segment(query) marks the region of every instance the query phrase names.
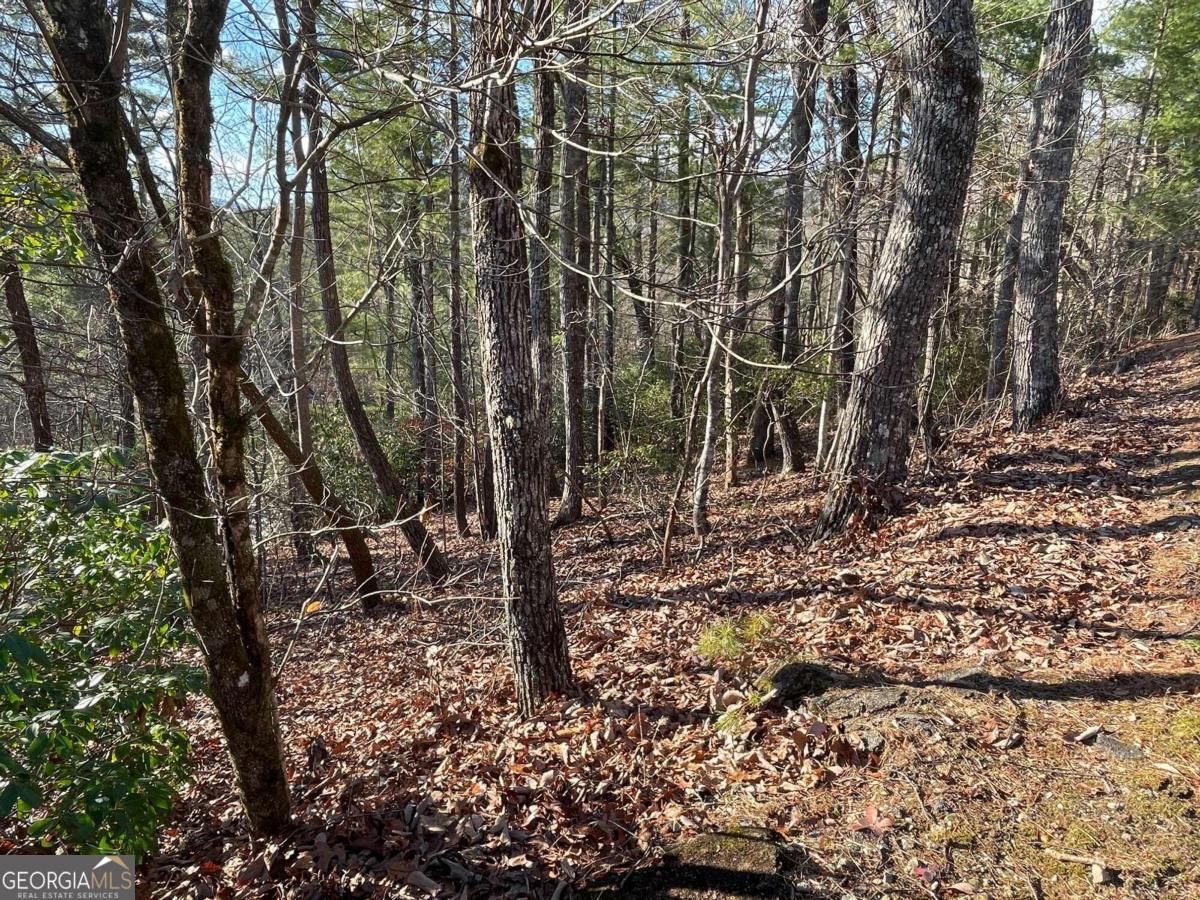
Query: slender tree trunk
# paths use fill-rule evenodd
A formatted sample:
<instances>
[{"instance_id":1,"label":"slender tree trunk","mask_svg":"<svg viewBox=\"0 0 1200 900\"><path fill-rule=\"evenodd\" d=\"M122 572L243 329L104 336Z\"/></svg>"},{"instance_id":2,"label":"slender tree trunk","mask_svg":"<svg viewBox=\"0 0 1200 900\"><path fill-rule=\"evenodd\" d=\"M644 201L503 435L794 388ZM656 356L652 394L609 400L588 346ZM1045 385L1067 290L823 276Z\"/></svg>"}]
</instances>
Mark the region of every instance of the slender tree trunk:
<instances>
[{"instance_id":1,"label":"slender tree trunk","mask_svg":"<svg viewBox=\"0 0 1200 900\"><path fill-rule=\"evenodd\" d=\"M735 308L732 333L725 353L724 368L725 432L726 439L725 468L725 478L727 486L739 485L738 467L740 453L739 449L741 418L738 406L738 381L737 352L738 336L746 331L748 322L746 312L749 305L750 279L749 274L753 256L753 240L751 224L751 210L747 196L744 192L739 198L737 215L735 256Z\"/></svg>"},{"instance_id":2,"label":"slender tree trunk","mask_svg":"<svg viewBox=\"0 0 1200 900\"><path fill-rule=\"evenodd\" d=\"M568 691L573 686L563 615L556 596L545 485L547 438L544 421L538 415L538 397L532 362L529 273L524 230L516 198L521 192L521 164L516 92L511 81L488 80L470 98L470 133L476 159L470 170L471 201L475 233L477 294L485 399L495 473L501 569L518 707L527 716L549 695ZM520 29L508 0L475 0L473 17L475 65L481 72L509 59Z\"/></svg>"},{"instance_id":3,"label":"slender tree trunk","mask_svg":"<svg viewBox=\"0 0 1200 900\"><path fill-rule=\"evenodd\" d=\"M295 432L297 445L306 459L313 454L311 414L311 396L306 368L308 347L305 318L306 306L304 260L307 210L306 197L308 180L306 172L298 179L293 191L291 231L287 267L288 291L288 350L291 372L288 410ZM291 519L293 531L293 545L299 559L310 562L318 560L307 509L299 499L305 485L298 471L291 475ZM289 115L293 157L296 168L303 166L306 155L300 103L292 103ZM277 15L286 14L284 7L277 10ZM285 20L283 37L287 37Z\"/></svg>"},{"instance_id":4,"label":"slender tree trunk","mask_svg":"<svg viewBox=\"0 0 1200 900\"><path fill-rule=\"evenodd\" d=\"M481 537L489 541L497 538L498 528L498 520L495 491L495 472L490 437L485 442L482 453L482 464L477 475L476 493L477 497L477 514Z\"/></svg>"},{"instance_id":5,"label":"slender tree trunk","mask_svg":"<svg viewBox=\"0 0 1200 900\"><path fill-rule=\"evenodd\" d=\"M824 51L824 33L829 17L829 0L812 0L801 8L799 60L791 70L791 108L788 121L790 142L785 191L784 254L784 284L779 360L784 361L796 360L802 348L801 298L803 289L805 184L807 176L819 74L818 63ZM793 412L786 400L786 394L775 392L770 401L770 413L779 435L781 463L780 475L798 474L804 468Z\"/></svg>"},{"instance_id":6,"label":"slender tree trunk","mask_svg":"<svg viewBox=\"0 0 1200 900\"><path fill-rule=\"evenodd\" d=\"M656 305L659 273L659 220L659 197L658 193L659 171L659 148L656 140L653 148L650 168L652 182L646 241L646 299L643 304L646 319L644 332L639 320L639 333L642 338L643 357L649 365L653 365L655 354L655 341L656 319L660 315ZM639 247L643 232L639 231Z\"/></svg>"},{"instance_id":7,"label":"slender tree trunk","mask_svg":"<svg viewBox=\"0 0 1200 900\"><path fill-rule=\"evenodd\" d=\"M750 418L750 434L745 457L747 467L761 467L765 465L768 457L772 455L771 434L771 418L767 380L764 379L758 390Z\"/></svg>"},{"instance_id":8,"label":"slender tree trunk","mask_svg":"<svg viewBox=\"0 0 1200 900\"><path fill-rule=\"evenodd\" d=\"M1173 271L1179 255L1179 244L1159 242L1152 249L1150 271L1147 289L1144 327L1148 336L1153 337L1162 329L1165 304Z\"/></svg>"},{"instance_id":9,"label":"slender tree trunk","mask_svg":"<svg viewBox=\"0 0 1200 900\"><path fill-rule=\"evenodd\" d=\"M398 303L395 279L390 273L384 279L382 287L384 294L384 380L383 388L384 406L383 416L386 422L393 423L395 419L397 394L396 383L396 363L398 336L397 309ZM420 388L414 387L414 397Z\"/></svg>"},{"instance_id":10,"label":"slender tree trunk","mask_svg":"<svg viewBox=\"0 0 1200 900\"><path fill-rule=\"evenodd\" d=\"M712 471L715 461L717 440L719 433L722 411L721 394L722 380L718 375L719 363L723 353L721 346L726 337L727 331L723 318L710 337L705 369L701 377L706 401L706 415L694 478L692 501L692 527L695 535L704 536L710 529L708 518L708 501Z\"/></svg>"},{"instance_id":11,"label":"slender tree trunk","mask_svg":"<svg viewBox=\"0 0 1200 900\"><path fill-rule=\"evenodd\" d=\"M45 374L35 329L26 298L19 266L16 262L0 258L0 278L3 278L5 299L22 367L22 388L30 418L31 433L34 449L38 451L48 451L53 444L52 426L47 401Z\"/></svg>"},{"instance_id":12,"label":"slender tree trunk","mask_svg":"<svg viewBox=\"0 0 1200 900\"><path fill-rule=\"evenodd\" d=\"M917 394L916 407L919 433L921 438L925 457L924 466L926 473L932 473L939 439L935 411L935 389L942 336L947 321L947 310L945 306L931 316L928 324L923 356L923 370Z\"/></svg>"},{"instance_id":13,"label":"slender tree trunk","mask_svg":"<svg viewBox=\"0 0 1200 900\"><path fill-rule=\"evenodd\" d=\"M235 608L258 632L257 639L245 644L258 655L242 681L251 681L259 714L267 719L257 730L270 730L266 756L260 764L273 786L278 755L278 728L270 654L260 607L261 576L251 524L251 494L247 480L244 443L247 429L241 402L241 361L247 324L239 322L233 273L223 251L213 214L211 146L213 131L211 81L227 9L226 0L192 0L185 11L172 0L167 5L168 34L176 63L172 88L175 103L176 147L182 248L188 266L183 275L187 291L200 302L204 324L203 338L207 362L207 402L214 476L219 489L219 520ZM286 783L277 786L269 803L274 818L288 808ZM281 193L280 205L290 198Z\"/></svg>"},{"instance_id":14,"label":"slender tree trunk","mask_svg":"<svg viewBox=\"0 0 1200 900\"><path fill-rule=\"evenodd\" d=\"M434 330L432 286L426 270L425 253L410 255L407 264L411 298L410 347L416 416L421 422L419 441L421 460L421 495L427 505L435 504L438 493L437 481L439 453L437 443L438 420L436 394L436 366L433 339Z\"/></svg>"},{"instance_id":15,"label":"slender tree trunk","mask_svg":"<svg viewBox=\"0 0 1200 900\"><path fill-rule=\"evenodd\" d=\"M345 339L333 252L329 210L329 188L325 160L321 157L310 168L312 191L311 218L316 266L332 369L343 409L364 460L380 493L388 505L388 517L398 517L401 530L427 576L436 584L445 579L449 572L448 563L420 518L421 506L409 497L375 432L353 378ZM315 61L310 58L306 65L310 85L309 120L310 146L320 144L319 75L315 70Z\"/></svg>"},{"instance_id":16,"label":"slender tree trunk","mask_svg":"<svg viewBox=\"0 0 1200 900\"><path fill-rule=\"evenodd\" d=\"M641 272L645 271L645 252L643 246L644 226L639 222L635 230L634 259L630 261L622 256L619 261L626 270L637 332L640 357L649 365L653 363L654 355L654 323L652 313L652 306L647 293L653 289L650 281L643 281Z\"/></svg>"},{"instance_id":17,"label":"slender tree trunk","mask_svg":"<svg viewBox=\"0 0 1200 900\"><path fill-rule=\"evenodd\" d=\"M699 537L709 532L708 501L712 469L715 461L722 416L722 390L724 379L719 376L720 361L727 352L731 321L739 314L739 299L743 291L742 268L745 260L747 212L743 199L754 144L757 138L755 131L758 76L766 40L766 23L770 0L757 0L755 8L755 31L752 45L749 51L740 100L741 115L729 146L725 152L717 190L717 296L713 309L717 322L712 327L704 376L707 396L707 415L694 477L692 507L693 532Z\"/></svg>"},{"instance_id":18,"label":"slender tree trunk","mask_svg":"<svg viewBox=\"0 0 1200 900\"><path fill-rule=\"evenodd\" d=\"M726 432L724 469L725 483L727 487L733 487L739 484L738 466L739 462L739 443L736 386L736 368L733 353L727 349L724 354L723 366L724 374L724 393Z\"/></svg>"},{"instance_id":19,"label":"slender tree trunk","mask_svg":"<svg viewBox=\"0 0 1200 900\"><path fill-rule=\"evenodd\" d=\"M102 0L51 0L45 3L58 83L69 127L72 167L81 187L102 263L109 276L108 289L118 320L125 359L146 438L150 467L163 499L183 585L209 677L209 690L226 738L241 799L254 833L278 833L290 823L290 804L282 758L269 648L257 595L248 595L234 534L218 535L218 520L208 495L187 410L185 385L164 300L155 276L157 259L140 212L128 168L128 150L122 131L120 70L112 65L113 21ZM186 42L194 65L210 66L223 9L197 8L195 28L209 32ZM207 79L202 88L186 83L178 115L200 117L188 126L185 141L204 119ZM204 171L201 147L180 146L181 162L186 156L191 180ZM171 9L173 21L182 22L179 9ZM229 571L237 572L238 585L230 583ZM184 78L198 77L190 65ZM227 430L217 440L228 440Z\"/></svg>"},{"instance_id":20,"label":"slender tree trunk","mask_svg":"<svg viewBox=\"0 0 1200 900\"><path fill-rule=\"evenodd\" d=\"M530 240L530 280L533 339L533 362L538 400L538 415L544 421L549 421L552 403L553 361L551 346L552 329L551 272L549 246L551 230L551 205L554 162L556 106L554 80L550 59L541 62L546 68L535 76L535 137L533 211L535 231ZM545 20L541 23L541 35L548 36L553 25L547 4ZM547 474L553 471L547 459Z\"/></svg>"},{"instance_id":21,"label":"slender tree trunk","mask_svg":"<svg viewBox=\"0 0 1200 900\"><path fill-rule=\"evenodd\" d=\"M563 394L565 455L563 488L555 525L566 525L578 520L582 514L582 492L584 450L584 391L589 289L586 273L591 270L591 225L587 146L589 138L587 86L586 37L579 36L569 41L568 65L562 76L565 139L562 148L560 252L563 260L561 304L564 390ZM567 9L568 22L576 21L586 14L586 0L572 0Z\"/></svg>"},{"instance_id":22,"label":"slender tree trunk","mask_svg":"<svg viewBox=\"0 0 1200 900\"><path fill-rule=\"evenodd\" d=\"M470 421L465 374L465 358L463 340L466 324L463 308L461 253L462 228L461 221L461 163L459 143L457 137L460 133L459 95L452 91L449 98L451 127L454 137L450 141L449 206L448 215L449 241L449 316L453 421L454 435L452 471L455 520L458 533L461 537L468 533L466 474L467 432ZM450 17L450 69L452 78L457 78L459 67L458 54L457 10L452 8Z\"/></svg>"},{"instance_id":23,"label":"slender tree trunk","mask_svg":"<svg viewBox=\"0 0 1200 900\"><path fill-rule=\"evenodd\" d=\"M857 197L863 164L859 118L859 89L856 65L842 62L836 81L829 82L830 99L837 119L840 160L838 200L838 245L841 264L835 281L836 294L831 342L831 355L837 384L836 397L838 410L844 407L849 390L850 378L854 368L858 254ZM835 16L837 36L842 45L853 54L854 48L846 12L840 12Z\"/></svg>"},{"instance_id":24,"label":"slender tree trunk","mask_svg":"<svg viewBox=\"0 0 1200 900\"><path fill-rule=\"evenodd\" d=\"M1006 389L1009 373L1008 342L1011 323L1018 262L1020 253L1020 239L1028 196L1028 183L1025 173L1026 163L1022 161L1022 173L1018 182L1012 212L1009 219L994 299L990 335L989 365L984 395L989 399L997 398Z\"/></svg>"},{"instance_id":25,"label":"slender tree trunk","mask_svg":"<svg viewBox=\"0 0 1200 900\"><path fill-rule=\"evenodd\" d=\"M312 453L311 398L305 369L308 347L305 321L306 303L304 284L304 258L305 250L307 174L303 174L294 188L292 228L287 270L289 297L289 342L292 361L291 404L295 423L298 447L307 455ZM302 166L306 157L299 104L295 104L291 113L294 161L297 167Z\"/></svg>"},{"instance_id":26,"label":"slender tree trunk","mask_svg":"<svg viewBox=\"0 0 1200 900\"><path fill-rule=\"evenodd\" d=\"M905 473L909 443L915 367L932 306L943 290L963 208L974 146L982 87L970 0L909 0L898 7L899 24L904 38L904 61L912 82L911 134L903 180L863 318L859 351L847 401L832 452L831 481L816 531L819 537L844 528L855 515L872 512Z\"/></svg>"},{"instance_id":27,"label":"slender tree trunk","mask_svg":"<svg viewBox=\"0 0 1200 900\"><path fill-rule=\"evenodd\" d=\"M1046 28L1036 96L1043 106L1037 136L1030 156L1028 205L1023 225L1014 306L1015 316L1012 382L1014 431L1027 430L1056 408L1060 400L1057 298L1061 252L1060 248L1064 206L1070 179L1086 64L1090 49L1091 0L1053 0Z\"/></svg>"},{"instance_id":28,"label":"slender tree trunk","mask_svg":"<svg viewBox=\"0 0 1200 900\"><path fill-rule=\"evenodd\" d=\"M682 108L682 121L677 139L676 158L676 216L678 229L675 298L675 306L672 313L669 367L669 396L672 418L679 423L684 417L683 353L685 340L686 306L689 301L694 278L694 224L691 205L692 183L690 144L691 134L691 97L686 85L681 80ZM690 38L687 4L681 4L682 20L680 39L685 44Z\"/></svg>"},{"instance_id":29,"label":"slender tree trunk","mask_svg":"<svg viewBox=\"0 0 1200 900\"><path fill-rule=\"evenodd\" d=\"M804 229L803 224L805 190L818 76L817 63L823 52L823 32L829 19L829 0L814 0L804 4L801 11L799 61L791 69L791 109L789 115L789 157L786 178L785 219L786 263L787 268L784 296L783 360L794 360L800 352L800 301L803 284Z\"/></svg>"},{"instance_id":30,"label":"slender tree trunk","mask_svg":"<svg viewBox=\"0 0 1200 900\"><path fill-rule=\"evenodd\" d=\"M616 98L615 89L610 87L608 101L606 156L603 162L603 199L598 205L603 209L604 227L603 252L604 295L600 318L601 338L599 342L600 368L598 380L597 425L597 459L612 451L616 445L615 399L615 310L614 255L616 245L615 190L615 132Z\"/></svg>"},{"instance_id":31,"label":"slender tree trunk","mask_svg":"<svg viewBox=\"0 0 1200 900\"><path fill-rule=\"evenodd\" d=\"M361 605L366 610L378 605L380 598L380 587L373 560L364 531L343 501L328 488L320 469L311 453L305 453L274 413L265 397L248 377L244 377L242 389L252 414L257 417L268 435L294 469L297 476L314 504L323 511L331 527L336 529L345 549L354 574Z\"/></svg>"}]
</instances>

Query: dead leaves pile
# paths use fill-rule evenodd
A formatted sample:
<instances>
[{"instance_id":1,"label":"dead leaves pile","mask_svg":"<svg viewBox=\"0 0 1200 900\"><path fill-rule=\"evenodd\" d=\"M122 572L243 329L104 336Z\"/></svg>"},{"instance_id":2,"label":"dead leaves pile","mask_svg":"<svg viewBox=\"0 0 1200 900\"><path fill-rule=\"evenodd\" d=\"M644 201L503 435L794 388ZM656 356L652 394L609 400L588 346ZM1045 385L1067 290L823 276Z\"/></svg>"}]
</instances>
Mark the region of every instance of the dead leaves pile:
<instances>
[{"instance_id":1,"label":"dead leaves pile","mask_svg":"<svg viewBox=\"0 0 1200 900\"><path fill-rule=\"evenodd\" d=\"M654 853L667 842L754 815L821 857L824 835L861 847L824 860L832 885L879 877L879 889L973 891L945 858L935 861L908 837L914 821L939 819L957 803L1000 797L978 757L1033 753L1051 737L1029 733L1020 708L978 714L970 701L924 701L889 712L881 731L760 700L771 666L790 659L812 660L849 674L918 686L950 670L976 667L1026 684L1078 672L1178 666L1178 657L1156 637L1199 611L1197 601L1148 590L1147 561L1157 549L1189 536L1158 521L1152 485L1143 472L1182 435L1176 422L1195 415L1200 401L1163 390L1149 401L1122 381L1091 381L1088 394L1041 433L1015 437L986 423L959 435L934 476L915 480L906 513L876 531L809 547L808 532L821 497L815 480L755 480L714 497L715 530L699 558L681 536L674 569L661 573L643 510L609 507L614 542L586 523L555 535L556 565L582 695L555 700L532 722L514 716L489 547L467 540L449 547L474 573L434 592L417 611L395 607L369 620L350 610L304 630L281 679L280 704L299 827L282 842L254 846L247 841L211 710L198 704L188 722L196 742L196 779L166 839L163 854L143 869L154 896L555 897ZM713 623L750 612L771 620L771 642L747 664L725 665L696 653L702 635ZM901 878L879 875L881 845L904 857ZM1052 740L1066 745L1084 728L1068 722ZM960 793L912 783L933 773ZM270 616L291 622L295 602L273 606Z\"/></svg>"}]
</instances>

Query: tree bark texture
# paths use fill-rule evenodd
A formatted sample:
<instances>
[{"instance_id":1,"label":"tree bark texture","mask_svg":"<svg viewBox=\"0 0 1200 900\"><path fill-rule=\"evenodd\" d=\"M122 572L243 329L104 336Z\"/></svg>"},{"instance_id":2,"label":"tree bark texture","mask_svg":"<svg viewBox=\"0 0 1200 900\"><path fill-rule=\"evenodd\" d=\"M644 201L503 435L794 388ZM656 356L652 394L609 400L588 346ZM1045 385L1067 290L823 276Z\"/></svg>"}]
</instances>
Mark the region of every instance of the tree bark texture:
<instances>
[{"instance_id":1,"label":"tree bark texture","mask_svg":"<svg viewBox=\"0 0 1200 900\"><path fill-rule=\"evenodd\" d=\"M547 510L545 458L548 444L544 421L538 414L538 398L531 351L531 319L527 243L517 201L521 191L521 163L516 92L511 80L491 79L470 96L470 131L473 156L470 167L471 202L475 234L476 280L482 370L495 480L499 545L508 634L518 705L527 716L549 695L571 689L572 677L564 623L556 593ZM509 59L521 35L517 14L506 0L475 0L473 10L475 66L480 72Z\"/></svg>"},{"instance_id":2,"label":"tree bark texture","mask_svg":"<svg viewBox=\"0 0 1200 900\"><path fill-rule=\"evenodd\" d=\"M1071 173L1082 95L1084 74L1090 49L1091 0L1053 0L1045 32L1035 100L1043 105L1038 130L1032 144L1029 166L1029 196L1022 232L1014 306L1012 386L1014 431L1028 430L1056 408L1060 400L1057 296L1061 255L1061 237L1064 207Z\"/></svg>"},{"instance_id":3,"label":"tree bark texture","mask_svg":"<svg viewBox=\"0 0 1200 900\"><path fill-rule=\"evenodd\" d=\"M587 272L591 271L591 216L588 147L589 138L586 53L588 40L582 35L569 41L568 65L562 76L565 139L561 151L561 201L560 252L563 260L561 310L563 340L564 482L555 525L566 525L578 520L582 514L585 409L584 394L589 288ZM572 0L567 9L568 20L572 21L586 15L586 2Z\"/></svg>"},{"instance_id":4,"label":"tree bark texture","mask_svg":"<svg viewBox=\"0 0 1200 900\"><path fill-rule=\"evenodd\" d=\"M911 81L911 135L903 179L862 322L855 368L831 457L831 480L817 528L818 537L841 530L859 513L871 513L905 472L911 427L914 371L933 304L945 286L949 261L961 219L976 136L982 85L970 0L909 0L898 7L899 24L905 38L903 59Z\"/></svg>"},{"instance_id":5,"label":"tree bark texture","mask_svg":"<svg viewBox=\"0 0 1200 900\"><path fill-rule=\"evenodd\" d=\"M212 696L227 742L241 799L254 833L278 833L290 823L290 804L283 764L268 643L257 596L248 597L230 583L224 542L205 484L186 401L186 389L163 296L155 276L157 258L128 171L128 148L122 135L119 74L111 66L113 23L102 0L49 0L44 4L56 63L56 77L68 121L71 164L81 187L101 260L108 273L108 290L118 321L121 342L146 441L151 471L166 507L171 536L178 557L185 598L199 636Z\"/></svg>"},{"instance_id":6,"label":"tree bark texture","mask_svg":"<svg viewBox=\"0 0 1200 900\"><path fill-rule=\"evenodd\" d=\"M3 280L5 300L18 350L22 371L22 389L29 414L33 446L36 451L48 451L53 445L52 426L47 402L46 379L36 332L26 297L20 267L16 262L0 258L0 276Z\"/></svg>"}]
</instances>

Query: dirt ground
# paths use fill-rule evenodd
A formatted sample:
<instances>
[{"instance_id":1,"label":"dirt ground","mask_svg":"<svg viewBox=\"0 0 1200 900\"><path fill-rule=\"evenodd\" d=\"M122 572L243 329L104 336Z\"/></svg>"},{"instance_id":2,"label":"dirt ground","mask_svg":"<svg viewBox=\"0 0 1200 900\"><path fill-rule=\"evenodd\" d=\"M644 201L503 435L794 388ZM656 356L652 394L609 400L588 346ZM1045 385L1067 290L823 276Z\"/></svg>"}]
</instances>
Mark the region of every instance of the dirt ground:
<instances>
[{"instance_id":1,"label":"dirt ground","mask_svg":"<svg viewBox=\"0 0 1200 900\"><path fill-rule=\"evenodd\" d=\"M471 539L447 541L458 571L448 586L400 591L371 619L333 595L297 629L301 584L281 586L268 609L279 659L296 634L280 681L280 702L299 827L281 842L248 842L210 708L197 702L187 712L198 769L159 855L142 867L141 894L150 897L897 897L1200 897L1200 337L1194 334L1141 348L1132 371L1080 378L1062 412L1034 435L1011 436L1004 411L954 435L932 474L913 479L906 511L875 531L810 546L809 533L821 497L817 480L760 474L713 496L714 532L703 547L681 532L669 570L658 567L661 486L629 490L604 513L555 534L556 565L581 694L553 702L533 721L517 720L508 679L496 592L494 548ZM403 573L412 561L397 552L390 562Z\"/></svg>"}]
</instances>

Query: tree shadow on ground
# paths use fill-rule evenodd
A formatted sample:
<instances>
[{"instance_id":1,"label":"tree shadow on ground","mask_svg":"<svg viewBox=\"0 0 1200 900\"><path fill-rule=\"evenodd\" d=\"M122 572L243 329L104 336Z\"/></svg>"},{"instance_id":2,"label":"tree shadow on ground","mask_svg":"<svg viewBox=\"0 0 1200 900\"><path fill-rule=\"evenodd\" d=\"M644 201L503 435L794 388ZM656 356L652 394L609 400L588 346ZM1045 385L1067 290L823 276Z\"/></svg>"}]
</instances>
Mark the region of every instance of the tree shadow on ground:
<instances>
[{"instance_id":1,"label":"tree shadow on ground","mask_svg":"<svg viewBox=\"0 0 1200 900\"><path fill-rule=\"evenodd\" d=\"M932 537L935 542L961 537L992 538L997 537L1025 537L1035 535L1049 535L1082 539L1087 541L1106 540L1123 540L1150 536L1156 533L1184 530L1200 526L1200 515L1171 515L1146 523L1132 523L1124 525L1107 525L1092 527L1084 527L1058 522L1036 525L1007 521L984 522L945 527Z\"/></svg>"},{"instance_id":2,"label":"tree shadow on ground","mask_svg":"<svg viewBox=\"0 0 1200 900\"><path fill-rule=\"evenodd\" d=\"M836 896L826 891L800 887L796 885L828 875L800 846L784 844L777 836L754 829L736 829L701 836L667 852L661 860L650 866L637 866L625 872L619 872L575 892L574 896L580 900L737 900L784 900L788 898L822 900Z\"/></svg>"},{"instance_id":3,"label":"tree shadow on ground","mask_svg":"<svg viewBox=\"0 0 1200 900\"><path fill-rule=\"evenodd\" d=\"M1072 678L1057 682L1043 682L1008 676L977 672L958 676L899 682L914 687L944 687L986 693L1002 694L1012 698L1049 701L1073 701L1077 700L1110 701L1138 699L1200 692L1200 673L1162 675L1151 673L1124 673L1096 679Z\"/></svg>"},{"instance_id":4,"label":"tree shadow on ground","mask_svg":"<svg viewBox=\"0 0 1200 900\"><path fill-rule=\"evenodd\" d=\"M794 663L784 667L771 679L778 692L785 681L793 685L802 683L804 690L791 690L789 699L802 700L831 692L885 687L907 689L945 688L1000 695L1015 699L1063 702L1080 700L1101 701L1120 701L1178 694L1200 693L1200 673L1165 674L1133 672L1094 678L1070 678L1055 682L1034 680L1001 674L992 674L976 668L925 678L904 679L890 676L869 665L849 672L815 663Z\"/></svg>"},{"instance_id":5,"label":"tree shadow on ground","mask_svg":"<svg viewBox=\"0 0 1200 900\"><path fill-rule=\"evenodd\" d=\"M991 603L979 603L972 605L920 598L911 600L894 596L880 601L904 604L918 609L939 611L955 616L969 614L995 619L1011 618L1055 628L1075 630L1087 630L1106 635L1118 635L1131 639L1154 640L1174 640L1189 639L1197 635L1197 624L1173 631L1133 628L1108 619L1093 622L1081 617L1079 611L1072 606L1047 611L1046 615L1039 615L1025 609L1015 609ZM909 585L923 591L953 592L968 589L962 584L909 581ZM1027 596L1047 595L1051 591L1044 586L1021 588ZM1162 599L1175 600L1189 599L1183 595ZM1135 595L1134 599L1141 599L1145 595Z\"/></svg>"}]
</instances>

